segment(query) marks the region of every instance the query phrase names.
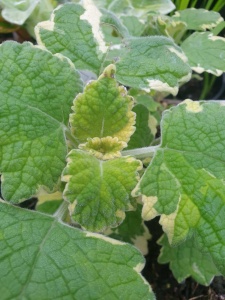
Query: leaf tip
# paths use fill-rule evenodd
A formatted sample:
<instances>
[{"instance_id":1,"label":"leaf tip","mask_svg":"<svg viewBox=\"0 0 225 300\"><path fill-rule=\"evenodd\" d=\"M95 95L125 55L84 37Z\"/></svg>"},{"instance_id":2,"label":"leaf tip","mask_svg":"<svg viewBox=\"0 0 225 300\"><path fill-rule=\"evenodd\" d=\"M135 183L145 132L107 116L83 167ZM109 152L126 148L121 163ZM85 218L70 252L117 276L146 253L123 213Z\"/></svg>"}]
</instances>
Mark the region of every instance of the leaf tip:
<instances>
[{"instance_id":1,"label":"leaf tip","mask_svg":"<svg viewBox=\"0 0 225 300\"><path fill-rule=\"evenodd\" d=\"M105 68L103 72L99 77L99 79L105 78L106 77L110 78L114 78L114 77L116 70L116 66L113 64L108 65L106 68Z\"/></svg>"}]
</instances>

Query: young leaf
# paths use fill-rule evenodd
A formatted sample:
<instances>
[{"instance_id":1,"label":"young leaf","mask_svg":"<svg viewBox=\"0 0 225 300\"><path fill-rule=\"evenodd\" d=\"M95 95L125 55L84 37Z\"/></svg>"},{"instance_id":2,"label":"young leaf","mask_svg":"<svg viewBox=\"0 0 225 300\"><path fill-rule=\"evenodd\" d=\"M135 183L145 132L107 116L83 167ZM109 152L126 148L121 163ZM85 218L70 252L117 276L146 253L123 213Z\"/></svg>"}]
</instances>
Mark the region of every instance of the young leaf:
<instances>
[{"instance_id":1,"label":"young leaf","mask_svg":"<svg viewBox=\"0 0 225 300\"><path fill-rule=\"evenodd\" d=\"M184 281L187 277L191 276L200 284L208 286L216 275L220 275L220 273L211 259L210 255L203 253L195 246L195 241L194 237L185 241L185 242L180 245L175 247L171 247L166 236L167 235L163 235L158 242L158 244L163 246L161 249L160 254L158 260L160 264L169 263L172 271L176 279L180 282Z\"/></svg>"},{"instance_id":2,"label":"young leaf","mask_svg":"<svg viewBox=\"0 0 225 300\"><path fill-rule=\"evenodd\" d=\"M89 153L79 150L72 150L68 156L68 163L63 172L62 180L68 183L67 184L64 193L65 199L71 203L70 207L70 211L74 220L79 223L85 228L92 231L101 231L109 227L115 227L122 222L125 216L124 211L130 210L132 207L130 200L130 193L137 183L138 177L137 171L141 168L141 162L130 157L124 157L106 161L99 160Z\"/></svg>"},{"instance_id":3,"label":"young leaf","mask_svg":"<svg viewBox=\"0 0 225 300\"><path fill-rule=\"evenodd\" d=\"M179 47L174 44L172 40L163 36L152 36L148 37L144 37L125 39L125 47L121 53L121 58L117 64L116 79L123 84L131 87L146 90L148 93L151 89L163 92L168 92L174 95L177 95L179 83L189 81L191 74L191 70L187 63L187 58Z\"/></svg>"},{"instance_id":4,"label":"young leaf","mask_svg":"<svg viewBox=\"0 0 225 300\"><path fill-rule=\"evenodd\" d=\"M79 94L75 100L72 109L74 113L70 115L70 123L74 134L79 141L80 142L86 142L88 138L93 138L97 137L101 138L110 136L113 137L117 137L119 141L127 142L134 131L135 113L131 111L133 104L133 98L127 95L127 91L123 86L119 86L113 76L115 69L113 65L107 66L107 68L97 81L92 81L86 86L83 94Z\"/></svg>"},{"instance_id":5,"label":"young leaf","mask_svg":"<svg viewBox=\"0 0 225 300\"><path fill-rule=\"evenodd\" d=\"M70 3L60 6L53 11L50 21L45 21L38 24L35 29L38 44L44 46L53 53L61 53L72 60L77 69L85 70L89 70L97 74L99 74L103 58L107 50L100 27L100 19L102 14L92 2L91 0L83 0L83 6L74 3Z\"/></svg>"},{"instance_id":6,"label":"young leaf","mask_svg":"<svg viewBox=\"0 0 225 300\"><path fill-rule=\"evenodd\" d=\"M107 136L109 137L98 138L96 137L92 139L88 139L87 143L81 144L79 146L80 149L88 151L97 158L99 159L106 160L115 158L121 156L121 153L122 149L126 147L127 145L125 142L119 141L117 137L111 138L113 137Z\"/></svg>"},{"instance_id":7,"label":"young leaf","mask_svg":"<svg viewBox=\"0 0 225 300\"><path fill-rule=\"evenodd\" d=\"M162 34L172 38L175 42L176 44L180 44L179 43L187 29L187 27L186 23L183 22L178 20L174 20L172 17L161 15L157 16L153 16L153 22L155 21L155 24L153 23L158 31L160 34L161 36ZM147 29L150 30L151 30L151 28Z\"/></svg>"},{"instance_id":8,"label":"young leaf","mask_svg":"<svg viewBox=\"0 0 225 300\"><path fill-rule=\"evenodd\" d=\"M0 284L1 299L31 299L35 300L44 299L132 299L155 299L150 287L139 273L144 266L144 259L136 249L130 245L113 240L100 235L82 231L68 226L49 216L15 207L4 203L0 203L0 267L1 271Z\"/></svg>"},{"instance_id":9,"label":"young leaf","mask_svg":"<svg viewBox=\"0 0 225 300\"><path fill-rule=\"evenodd\" d=\"M185 10L177 11L175 14L172 18L176 21L181 21L187 24L187 29L192 30L202 30L204 31L208 29L209 30L215 27L221 22L223 21L223 19L219 13L214 11L209 11L204 9L200 9L190 8Z\"/></svg>"},{"instance_id":10,"label":"young leaf","mask_svg":"<svg viewBox=\"0 0 225 300\"><path fill-rule=\"evenodd\" d=\"M123 223L118 226L117 228L113 228L105 232L109 237L129 243L133 244L134 246L140 250L143 255L147 255L148 251L148 245L147 241L151 238L151 236L148 229L145 225L141 216L142 205L138 204L136 210L134 211L130 211L126 212L126 217Z\"/></svg>"},{"instance_id":11,"label":"young leaf","mask_svg":"<svg viewBox=\"0 0 225 300\"><path fill-rule=\"evenodd\" d=\"M51 189L56 185L58 181L65 164L65 157L67 153L67 148L65 138L65 129L68 122L68 118L72 101L78 92L82 91L82 85L77 72L69 61L61 56L54 56L50 53L32 45L30 43L18 44L14 42L6 42L0 46L0 97L1 101L0 130L0 159L2 178L2 194L4 198L13 202L17 202L35 195L39 187L43 185Z\"/></svg>"},{"instance_id":12,"label":"young leaf","mask_svg":"<svg viewBox=\"0 0 225 300\"><path fill-rule=\"evenodd\" d=\"M195 32L184 41L181 46L183 50L188 58L191 67L196 73L201 73L205 71L214 75L219 76L225 71L225 38L221 37L213 36L212 33L205 32L203 33Z\"/></svg>"},{"instance_id":13,"label":"young leaf","mask_svg":"<svg viewBox=\"0 0 225 300\"><path fill-rule=\"evenodd\" d=\"M187 99L184 103L164 113L162 123L162 142L140 182L138 187L143 195L144 208L142 213L145 220L153 219L156 215L161 215L160 222L168 236L170 244L174 245L183 241L195 233L196 243L197 247L211 256L215 264L220 271L225 275L225 245L224 234L225 222L224 218L225 210L225 187L224 183L225 173L224 163L225 159L225 139L224 135L225 131L224 123L225 115L225 107L218 103L208 102L193 102ZM134 191L134 196L138 194Z\"/></svg>"}]
</instances>

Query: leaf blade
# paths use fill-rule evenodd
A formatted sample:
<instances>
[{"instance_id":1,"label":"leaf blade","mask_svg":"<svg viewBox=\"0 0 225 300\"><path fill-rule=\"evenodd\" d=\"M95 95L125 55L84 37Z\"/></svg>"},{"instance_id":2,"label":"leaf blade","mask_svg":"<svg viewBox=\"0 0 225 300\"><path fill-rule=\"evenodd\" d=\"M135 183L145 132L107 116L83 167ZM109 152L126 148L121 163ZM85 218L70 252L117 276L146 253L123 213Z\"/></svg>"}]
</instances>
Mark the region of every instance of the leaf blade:
<instances>
[{"instance_id":1,"label":"leaf blade","mask_svg":"<svg viewBox=\"0 0 225 300\"><path fill-rule=\"evenodd\" d=\"M206 32L201 33L195 32L190 36L182 43L181 47L185 53L188 58L191 68L196 72L201 74L203 71L219 76L225 71L225 65L224 61L225 53L225 39L222 37L213 36L213 34Z\"/></svg>"},{"instance_id":2,"label":"leaf blade","mask_svg":"<svg viewBox=\"0 0 225 300\"><path fill-rule=\"evenodd\" d=\"M208 286L216 275L220 275L220 274L213 262L210 255L206 254L202 255L202 252L196 247L194 242L194 238L189 239L185 241L182 245L175 247L171 247L165 234L159 239L158 244L162 246L158 259L159 263L169 263L172 271L178 282L184 281L187 277L191 276L198 282L203 285Z\"/></svg>"},{"instance_id":3,"label":"leaf blade","mask_svg":"<svg viewBox=\"0 0 225 300\"><path fill-rule=\"evenodd\" d=\"M136 249L126 244L116 243L112 239L108 239L103 236L82 231L68 226L57 221L53 218L42 214L21 209L2 202L0 203L1 227L1 255L0 264L2 272L0 290L3 298L31 298L35 300L42 299L55 299L65 297L69 299L103 299L106 294L114 300L121 296L128 297L131 290L134 295L134 299L140 293L144 299L154 299L154 296L149 287L138 272L143 267L144 259ZM108 264L108 268L104 268L104 264Z\"/></svg>"},{"instance_id":4,"label":"leaf blade","mask_svg":"<svg viewBox=\"0 0 225 300\"><path fill-rule=\"evenodd\" d=\"M69 154L67 159L68 163L63 172L62 179L63 181L67 182L64 194L65 199L70 202L70 212L74 220L79 223L85 228L92 231L101 231L109 227L114 227L121 223L125 216L124 211L130 210L133 207L130 201L130 194L132 190L137 182L138 178L137 170L141 169L141 162L130 157L123 157L106 161L99 160L89 153L79 150L72 150Z\"/></svg>"},{"instance_id":5,"label":"leaf blade","mask_svg":"<svg viewBox=\"0 0 225 300\"><path fill-rule=\"evenodd\" d=\"M1 108L1 124L0 133L1 137L0 148L1 167L2 177L2 192L5 199L16 202L26 199L36 194L39 186L43 185L51 189L56 186L63 168L65 164L64 160L67 150L64 133L68 120L68 114L70 110L70 106L76 94L82 90L82 85L77 72L73 66L64 58L60 56L54 56L48 52L33 46L29 43L25 43L21 45L14 42L6 42L0 46L0 60L1 68L0 79L3 84L0 86Z\"/></svg>"},{"instance_id":6,"label":"leaf blade","mask_svg":"<svg viewBox=\"0 0 225 300\"><path fill-rule=\"evenodd\" d=\"M225 175L225 171L222 162L225 158L222 150L225 146L222 137L224 130L222 121L225 113L224 107L217 103L192 102L191 100L186 100L185 102L165 113L162 125L162 142L140 183L140 189L144 197L143 217L147 219L153 218L157 215L161 215L160 222L168 236L169 242L173 245L180 243L195 234L197 246L211 256L218 269L224 274L225 270L225 262L224 258L225 245L222 238L224 231L224 223L223 216L225 208L224 186L223 179ZM205 121L207 117L208 123L211 126L205 126ZM179 121L179 128L177 125Z\"/></svg>"},{"instance_id":7,"label":"leaf blade","mask_svg":"<svg viewBox=\"0 0 225 300\"><path fill-rule=\"evenodd\" d=\"M100 23L101 12L97 9L91 1L84 1L84 8L81 5L73 3L69 3L59 7L53 11L50 21L40 22L35 29L35 33L37 38L38 44L43 46L53 53L61 53L70 59L75 65L77 69L85 70L89 70L98 75L100 71L102 58L107 50L107 48L105 44L99 27Z\"/></svg>"},{"instance_id":8,"label":"leaf blade","mask_svg":"<svg viewBox=\"0 0 225 300\"><path fill-rule=\"evenodd\" d=\"M188 66L186 57L179 47L175 45L171 39L161 36L152 36L148 37L139 37L126 39L123 51L121 53L119 62L116 63L117 71L115 76L120 83L134 88L142 89L148 92L152 89L158 91L168 92L174 95L176 95L178 91L178 83L187 81L190 79L191 73L190 67Z\"/></svg>"}]
</instances>

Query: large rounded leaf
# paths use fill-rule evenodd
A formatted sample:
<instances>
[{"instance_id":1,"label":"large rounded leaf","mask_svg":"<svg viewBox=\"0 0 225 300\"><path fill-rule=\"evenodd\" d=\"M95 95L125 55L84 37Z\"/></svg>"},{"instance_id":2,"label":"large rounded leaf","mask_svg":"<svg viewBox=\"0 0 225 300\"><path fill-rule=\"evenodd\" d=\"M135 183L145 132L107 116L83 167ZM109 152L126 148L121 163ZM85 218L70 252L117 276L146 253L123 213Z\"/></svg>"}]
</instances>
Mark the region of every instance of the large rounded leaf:
<instances>
[{"instance_id":1,"label":"large rounded leaf","mask_svg":"<svg viewBox=\"0 0 225 300\"><path fill-rule=\"evenodd\" d=\"M139 273L144 265L144 259L136 249L130 245L95 234L79 230L59 222L55 218L9 205L5 203L0 203L0 267L1 271L0 282L0 289L1 299L30 299L35 300L46 299L50 300L61 299L71 300L76 299L88 300L109 299L134 299L153 300L154 296L149 286Z\"/></svg>"},{"instance_id":2,"label":"large rounded leaf","mask_svg":"<svg viewBox=\"0 0 225 300\"><path fill-rule=\"evenodd\" d=\"M67 153L67 148L64 134L72 102L78 92L82 91L82 85L77 72L71 62L67 59L61 56L55 56L48 52L32 45L30 43L18 44L14 42L5 42L0 48L0 133L0 167L2 175L2 194L5 199L15 202L28 198L36 193L40 186L46 186L51 190L57 183L61 173L65 165L65 157Z\"/></svg>"},{"instance_id":3,"label":"large rounded leaf","mask_svg":"<svg viewBox=\"0 0 225 300\"><path fill-rule=\"evenodd\" d=\"M225 275L225 242L224 238L225 230L225 221L224 217L225 211L225 163L225 107L218 103L208 102L193 102L187 99L184 103L164 113L162 124L162 142L150 164L141 180L139 188L143 196L144 207L143 208L143 217L148 220L158 215L161 215L160 222L168 236L170 243L174 245L182 242L194 234L196 242L196 247L209 254L212 258L217 268Z\"/></svg>"}]
</instances>

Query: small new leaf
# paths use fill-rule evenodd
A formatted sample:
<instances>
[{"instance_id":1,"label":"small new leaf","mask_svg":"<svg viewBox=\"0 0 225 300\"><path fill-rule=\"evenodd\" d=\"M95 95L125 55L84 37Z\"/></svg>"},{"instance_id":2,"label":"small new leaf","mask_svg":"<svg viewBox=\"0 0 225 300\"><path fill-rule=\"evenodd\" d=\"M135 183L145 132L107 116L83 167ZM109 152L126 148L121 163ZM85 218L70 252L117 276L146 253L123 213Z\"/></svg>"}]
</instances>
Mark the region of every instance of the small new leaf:
<instances>
[{"instance_id":1,"label":"small new leaf","mask_svg":"<svg viewBox=\"0 0 225 300\"><path fill-rule=\"evenodd\" d=\"M101 138L109 136L118 138L118 141L128 142L135 129L134 125L135 123L135 113L131 110L133 106L133 98L127 95L126 87L119 86L113 76L115 69L114 65L109 65L97 81L92 81L86 86L83 94L79 94L74 101L72 109L74 112L70 116L71 129L74 135L78 139L80 143L86 143L88 138L94 138L96 137Z\"/></svg>"},{"instance_id":2,"label":"small new leaf","mask_svg":"<svg viewBox=\"0 0 225 300\"><path fill-rule=\"evenodd\" d=\"M106 160L115 158L121 156L121 153L122 149L126 147L127 145L125 142L119 141L117 137L112 138L112 137L97 138L97 137L92 139L88 139L87 143L81 144L79 146L80 149L85 150L89 152L97 158L99 159Z\"/></svg>"},{"instance_id":3,"label":"small new leaf","mask_svg":"<svg viewBox=\"0 0 225 300\"><path fill-rule=\"evenodd\" d=\"M123 157L107 161L99 160L90 154L81 150L72 150L69 154L67 159L68 163L63 172L62 180L67 182L64 194L65 199L71 203L70 210L72 217L76 222L80 223L82 227L92 231L101 231L109 227L116 227L122 222L125 216L124 210L125 211L132 209L132 205L130 201L130 193L137 183L138 179L138 175L137 171L141 169L141 162L131 157Z\"/></svg>"}]
</instances>

